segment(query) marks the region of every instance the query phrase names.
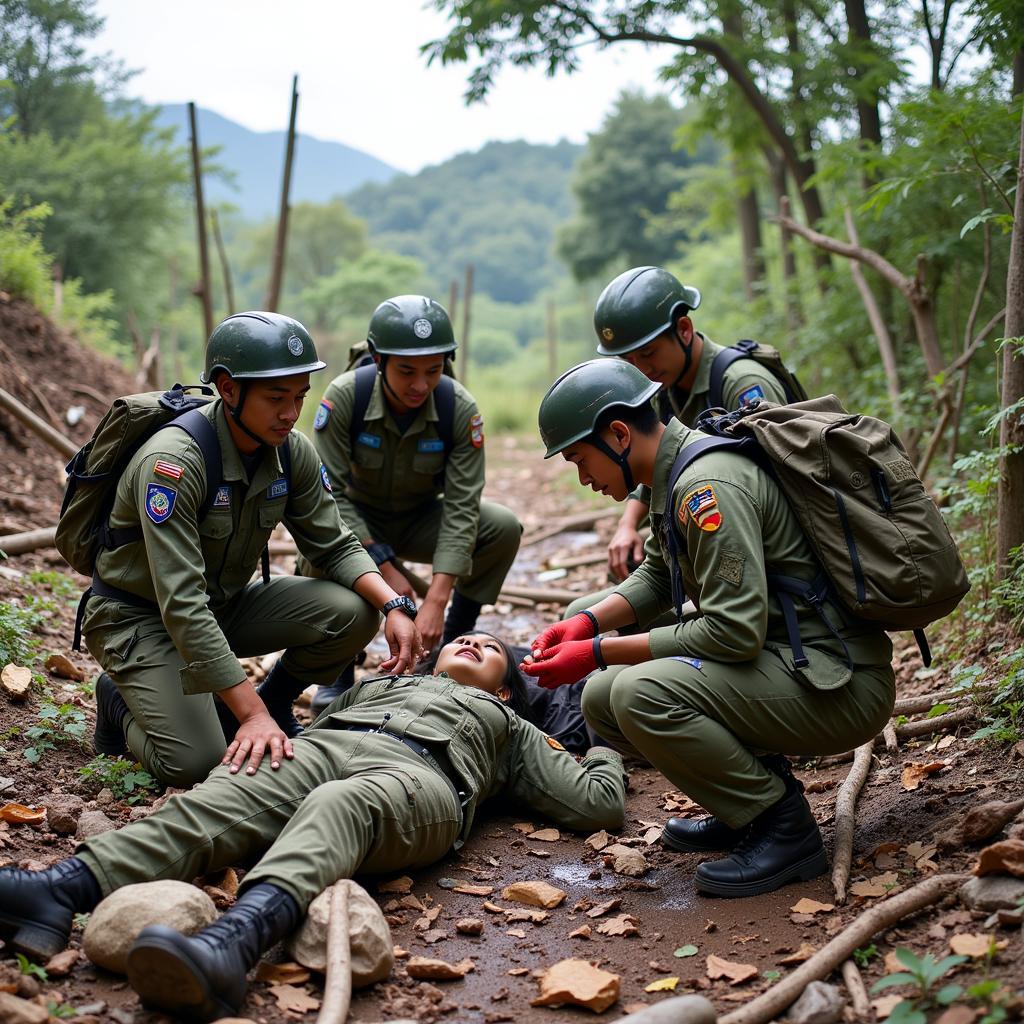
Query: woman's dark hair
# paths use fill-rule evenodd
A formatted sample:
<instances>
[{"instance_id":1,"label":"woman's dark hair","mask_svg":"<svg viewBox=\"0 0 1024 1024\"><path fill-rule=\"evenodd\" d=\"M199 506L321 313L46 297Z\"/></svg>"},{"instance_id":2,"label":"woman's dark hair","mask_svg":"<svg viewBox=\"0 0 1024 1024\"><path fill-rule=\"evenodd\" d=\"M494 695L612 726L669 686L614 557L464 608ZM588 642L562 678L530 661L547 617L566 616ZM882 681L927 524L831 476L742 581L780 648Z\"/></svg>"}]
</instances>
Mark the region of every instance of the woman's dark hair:
<instances>
[{"instance_id":1,"label":"woman's dark hair","mask_svg":"<svg viewBox=\"0 0 1024 1024\"><path fill-rule=\"evenodd\" d=\"M527 685L518 667L518 658L510 646L501 638L482 630L474 630L464 635L484 635L490 637L501 647L506 659L506 671L502 681L502 686L508 689L510 696L505 703L519 715L524 715L528 710ZM440 644L416 665L413 671L418 674L432 674L442 647Z\"/></svg>"}]
</instances>

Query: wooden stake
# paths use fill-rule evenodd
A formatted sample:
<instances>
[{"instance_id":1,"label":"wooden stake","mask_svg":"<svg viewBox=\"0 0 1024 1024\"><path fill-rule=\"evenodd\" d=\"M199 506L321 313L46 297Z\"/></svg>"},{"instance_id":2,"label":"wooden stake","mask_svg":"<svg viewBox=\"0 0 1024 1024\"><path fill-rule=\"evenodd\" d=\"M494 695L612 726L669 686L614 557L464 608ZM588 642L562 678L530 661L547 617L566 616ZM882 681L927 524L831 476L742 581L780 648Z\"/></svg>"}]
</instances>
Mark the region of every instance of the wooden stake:
<instances>
[{"instance_id":1,"label":"wooden stake","mask_svg":"<svg viewBox=\"0 0 1024 1024\"><path fill-rule=\"evenodd\" d=\"M348 881L342 880L334 884L332 891L330 915L328 920L325 989L317 1024L345 1024L350 1006L352 986L351 981L351 957L349 932Z\"/></svg>"},{"instance_id":2,"label":"wooden stake","mask_svg":"<svg viewBox=\"0 0 1024 1024\"><path fill-rule=\"evenodd\" d=\"M36 530L4 536L0 536L0 552L7 556L18 555L42 548L53 547L56 527L48 527Z\"/></svg>"},{"instance_id":3,"label":"wooden stake","mask_svg":"<svg viewBox=\"0 0 1024 1024\"><path fill-rule=\"evenodd\" d=\"M277 232L273 256L271 275L264 307L269 311L276 311L279 301L284 269L288 227L290 182L294 154L296 121L298 98L297 83L298 77L296 74L293 78L290 114Z\"/></svg>"},{"instance_id":4,"label":"wooden stake","mask_svg":"<svg viewBox=\"0 0 1024 1024\"><path fill-rule=\"evenodd\" d=\"M221 268L227 304L227 316L237 312L230 267L220 228L218 212L215 208L211 213L211 220Z\"/></svg>"},{"instance_id":5,"label":"wooden stake","mask_svg":"<svg viewBox=\"0 0 1024 1024\"><path fill-rule=\"evenodd\" d=\"M62 455L68 458L72 457L77 453L79 446L51 426L4 389L0 388L0 409L7 411Z\"/></svg>"},{"instance_id":6,"label":"wooden stake","mask_svg":"<svg viewBox=\"0 0 1024 1024\"><path fill-rule=\"evenodd\" d=\"M890 721L883 729L882 735L884 740L887 751L890 756L895 757L898 751L898 739L894 724Z\"/></svg>"},{"instance_id":7,"label":"wooden stake","mask_svg":"<svg viewBox=\"0 0 1024 1024\"><path fill-rule=\"evenodd\" d=\"M468 387L470 354L470 340L471 304L473 289L474 267L472 263L466 265L465 272L463 295L463 311L460 360L461 368L460 381Z\"/></svg>"},{"instance_id":8,"label":"wooden stake","mask_svg":"<svg viewBox=\"0 0 1024 1024\"><path fill-rule=\"evenodd\" d=\"M869 774L875 741L871 740L857 748L853 765L838 793L835 812L835 830L832 881L836 903L841 904L845 902L852 857L856 800Z\"/></svg>"},{"instance_id":9,"label":"wooden stake","mask_svg":"<svg viewBox=\"0 0 1024 1024\"><path fill-rule=\"evenodd\" d=\"M777 1016L797 998L811 981L824 979L856 950L875 935L908 916L936 903L968 878L968 874L945 874L932 877L905 891L876 904L856 919L819 951L774 986L741 1007L719 1018L718 1024L765 1024Z\"/></svg>"},{"instance_id":10,"label":"wooden stake","mask_svg":"<svg viewBox=\"0 0 1024 1024\"><path fill-rule=\"evenodd\" d=\"M189 102L188 107L191 138L191 151L200 265L200 282L197 294L202 306L205 335L207 339L213 331L213 321L208 249L206 229L206 218L203 194L201 161L197 127L196 112L194 102Z\"/></svg>"}]
</instances>

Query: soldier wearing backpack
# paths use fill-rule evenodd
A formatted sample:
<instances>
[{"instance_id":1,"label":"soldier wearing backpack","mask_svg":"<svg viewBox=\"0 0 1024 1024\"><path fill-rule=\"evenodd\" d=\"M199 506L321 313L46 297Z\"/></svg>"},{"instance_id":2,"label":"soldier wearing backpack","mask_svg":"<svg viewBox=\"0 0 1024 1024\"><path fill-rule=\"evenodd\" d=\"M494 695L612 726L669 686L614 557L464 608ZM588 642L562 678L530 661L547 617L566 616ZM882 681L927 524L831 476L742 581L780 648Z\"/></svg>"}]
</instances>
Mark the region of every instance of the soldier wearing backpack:
<instances>
[{"instance_id":1,"label":"soldier wearing backpack","mask_svg":"<svg viewBox=\"0 0 1024 1024\"><path fill-rule=\"evenodd\" d=\"M663 425L649 402L660 386L621 360L594 360L567 371L551 386L540 407L539 422L547 458L559 453L576 467L581 483L623 502L638 483L650 488L652 529L643 564L600 603L541 632L523 669L545 686L559 686L599 669L587 682L581 701L588 724L618 750L637 752L712 815L696 821L672 818L665 827L664 843L677 850L699 852L727 851L725 859L704 861L695 872L698 891L719 896L750 896L824 873L828 863L818 826L784 755L822 755L851 749L878 734L891 715L895 693L891 643L881 625L857 619L819 582L822 566L777 481L755 460L732 450L709 450L674 477L681 454L706 441L720 442L673 419ZM685 591L698 607L699 616L628 636L605 637L600 634L634 624L644 628L673 604L679 609ZM768 578L819 588L808 600L782 596Z\"/></svg>"},{"instance_id":2,"label":"soldier wearing backpack","mask_svg":"<svg viewBox=\"0 0 1024 1024\"><path fill-rule=\"evenodd\" d=\"M457 346L448 314L440 304L422 295L391 297L376 308L369 325L368 346L374 362L343 373L328 385L314 421L314 444L335 486L333 495L344 523L360 540L392 589L412 599L412 588L393 562L400 557L432 565L430 587L418 610L417 624L428 650L474 628L482 605L495 602L518 549L522 526L506 507L480 499L485 480L484 425L472 394L443 371ZM332 687L321 688L314 701L314 710L325 706L352 682L351 669Z\"/></svg>"},{"instance_id":3,"label":"soldier wearing backpack","mask_svg":"<svg viewBox=\"0 0 1024 1024\"><path fill-rule=\"evenodd\" d=\"M93 572L93 582L82 603L84 635L89 649L105 671L97 685L96 749L115 756L127 746L147 770L166 784L188 789L220 762L253 775L267 752L273 769L292 756L291 737L300 730L291 713L292 702L307 685L328 683L376 632L383 612L391 657L381 668L398 672L413 664L422 644L414 624L415 608L386 584L357 540L339 520L329 478L308 439L292 430L309 389L309 374L325 367L303 325L276 313L248 312L227 317L209 337L202 380L217 387L218 399L196 405L176 389L165 395L121 398L68 470L71 476L57 537L61 550L77 569ZM273 528L282 520L323 579L280 577L250 583ZM252 686L237 658L280 650L285 652L258 691ZM137 425L133 415L149 423L122 462L103 463ZM105 483L111 494L97 525L95 501ZM175 420L173 409L197 406Z\"/></svg>"}]
</instances>

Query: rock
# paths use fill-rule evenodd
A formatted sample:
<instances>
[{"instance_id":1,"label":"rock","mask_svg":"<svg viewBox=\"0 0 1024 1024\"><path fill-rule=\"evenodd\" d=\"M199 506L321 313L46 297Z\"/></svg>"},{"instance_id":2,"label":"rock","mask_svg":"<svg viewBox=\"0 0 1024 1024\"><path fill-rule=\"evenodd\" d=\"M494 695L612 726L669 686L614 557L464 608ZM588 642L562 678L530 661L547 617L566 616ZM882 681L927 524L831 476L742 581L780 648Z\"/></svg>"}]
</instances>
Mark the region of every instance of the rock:
<instances>
[{"instance_id":1,"label":"rock","mask_svg":"<svg viewBox=\"0 0 1024 1024\"><path fill-rule=\"evenodd\" d=\"M455 965L443 960L418 956L410 958L406 965L406 970L409 976L418 980L438 980L443 981L460 980L467 973L474 970L475 965L471 959L464 959Z\"/></svg>"},{"instance_id":2,"label":"rock","mask_svg":"<svg viewBox=\"0 0 1024 1024\"><path fill-rule=\"evenodd\" d=\"M615 1024L627 1022L631 1024L715 1024L716 1012L710 1001L700 995L685 995L664 1000L621 1018Z\"/></svg>"},{"instance_id":3,"label":"rock","mask_svg":"<svg viewBox=\"0 0 1024 1024\"><path fill-rule=\"evenodd\" d=\"M1024 878L1024 840L1014 838L998 842L982 850L973 873L978 876L984 876L992 874L1005 874L1012 875L1018 878Z\"/></svg>"},{"instance_id":4,"label":"rock","mask_svg":"<svg viewBox=\"0 0 1024 1024\"><path fill-rule=\"evenodd\" d=\"M611 864L613 871L617 874L633 877L641 877L648 869L648 864L644 856L640 851L629 848L625 848L614 856Z\"/></svg>"},{"instance_id":5,"label":"rock","mask_svg":"<svg viewBox=\"0 0 1024 1024\"><path fill-rule=\"evenodd\" d=\"M938 850L945 852L962 846L981 842L1000 832L1006 824L1018 816L1024 809L1024 799L1011 802L991 801L970 809L965 816L956 821L948 831L937 837Z\"/></svg>"},{"instance_id":6,"label":"rock","mask_svg":"<svg viewBox=\"0 0 1024 1024\"><path fill-rule=\"evenodd\" d=\"M13 701L23 701L27 698L32 679L32 674L29 668L8 663L0 672L0 689Z\"/></svg>"},{"instance_id":7,"label":"rock","mask_svg":"<svg viewBox=\"0 0 1024 1024\"><path fill-rule=\"evenodd\" d=\"M566 892L541 880L516 882L502 890L502 897L507 900L548 909L552 909L562 903L566 897Z\"/></svg>"},{"instance_id":8,"label":"rock","mask_svg":"<svg viewBox=\"0 0 1024 1024\"><path fill-rule=\"evenodd\" d=\"M81 955L77 949L65 949L52 957L45 965L46 974L51 977L63 977L69 974ZM91 1012L87 1010L83 1012Z\"/></svg>"},{"instance_id":9,"label":"rock","mask_svg":"<svg viewBox=\"0 0 1024 1024\"><path fill-rule=\"evenodd\" d=\"M22 998L32 1000L36 999L42 992L42 986L39 980L32 976L22 974L16 981L15 993Z\"/></svg>"},{"instance_id":10,"label":"rock","mask_svg":"<svg viewBox=\"0 0 1024 1024\"><path fill-rule=\"evenodd\" d=\"M790 1008L786 1019L794 1024L835 1024L842 1018L845 1001L839 989L835 986L819 981L811 981L802 994Z\"/></svg>"},{"instance_id":11,"label":"rock","mask_svg":"<svg viewBox=\"0 0 1024 1024\"><path fill-rule=\"evenodd\" d=\"M560 961L544 971L539 978L540 994L530 1004L534 1006L559 1006L567 1004L584 1006L599 1014L618 1000L620 989L620 976L594 966L585 960L571 958Z\"/></svg>"},{"instance_id":12,"label":"rock","mask_svg":"<svg viewBox=\"0 0 1024 1024\"><path fill-rule=\"evenodd\" d=\"M85 802L80 796L68 793L56 793L47 798L43 803L47 811L47 820L50 830L59 834L70 835L76 832L78 825L79 818L85 808Z\"/></svg>"},{"instance_id":13,"label":"rock","mask_svg":"<svg viewBox=\"0 0 1024 1024\"><path fill-rule=\"evenodd\" d=\"M394 965L393 943L389 928L377 903L363 888L351 881L345 881L348 891L350 948L353 987L362 987L381 980L389 975ZM327 927L333 886L319 894L310 905L304 922L286 944L286 948L292 957L304 966L317 971L324 971L326 966Z\"/></svg>"},{"instance_id":14,"label":"rock","mask_svg":"<svg viewBox=\"0 0 1024 1024\"><path fill-rule=\"evenodd\" d=\"M456 931L462 934L477 936L481 934L483 930L483 921L478 918L464 918L456 921L455 925Z\"/></svg>"},{"instance_id":15,"label":"rock","mask_svg":"<svg viewBox=\"0 0 1024 1024\"><path fill-rule=\"evenodd\" d=\"M117 890L100 902L91 915L83 937L83 946L86 956L97 965L118 973L124 973L128 951L142 929L155 924L165 925L187 934L194 934L217 919L217 913L211 898L194 886L180 881L164 880L126 886Z\"/></svg>"},{"instance_id":16,"label":"rock","mask_svg":"<svg viewBox=\"0 0 1024 1024\"><path fill-rule=\"evenodd\" d=\"M1020 900L1024 898L1024 880L1002 875L991 875L971 878L960 888L960 899L970 909L990 913L1003 909L1012 910L1016 908Z\"/></svg>"},{"instance_id":17,"label":"rock","mask_svg":"<svg viewBox=\"0 0 1024 1024\"><path fill-rule=\"evenodd\" d=\"M45 1024L49 1018L49 1013L47 1009L33 1002L28 1001L6 992L0 992L0 1020L7 1024Z\"/></svg>"},{"instance_id":18,"label":"rock","mask_svg":"<svg viewBox=\"0 0 1024 1024\"><path fill-rule=\"evenodd\" d=\"M87 811L82 812L78 820L75 836L77 840L82 841L115 829L118 827L101 811L97 810Z\"/></svg>"},{"instance_id":19,"label":"rock","mask_svg":"<svg viewBox=\"0 0 1024 1024\"><path fill-rule=\"evenodd\" d=\"M95 800L97 807L108 807L115 803L115 798L113 792L108 788L102 788L96 796Z\"/></svg>"}]
</instances>

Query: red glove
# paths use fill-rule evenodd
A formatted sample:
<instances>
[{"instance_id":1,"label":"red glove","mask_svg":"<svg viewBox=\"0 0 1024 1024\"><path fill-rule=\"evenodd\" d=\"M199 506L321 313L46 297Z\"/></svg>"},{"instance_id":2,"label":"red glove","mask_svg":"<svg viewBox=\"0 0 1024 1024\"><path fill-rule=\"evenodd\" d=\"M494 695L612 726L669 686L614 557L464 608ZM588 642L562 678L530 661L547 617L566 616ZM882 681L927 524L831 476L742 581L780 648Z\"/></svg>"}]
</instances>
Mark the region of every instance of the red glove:
<instances>
[{"instance_id":1,"label":"red glove","mask_svg":"<svg viewBox=\"0 0 1024 1024\"><path fill-rule=\"evenodd\" d=\"M568 619L557 622L540 633L531 644L531 652L534 659L559 643L591 639L597 635L597 627L593 615L587 612L581 612Z\"/></svg>"},{"instance_id":2,"label":"red glove","mask_svg":"<svg viewBox=\"0 0 1024 1024\"><path fill-rule=\"evenodd\" d=\"M599 667L597 645L594 639L564 641L535 656L532 661L521 664L520 669L528 675L537 677L538 685L543 688L554 689L560 686L575 683Z\"/></svg>"}]
</instances>

